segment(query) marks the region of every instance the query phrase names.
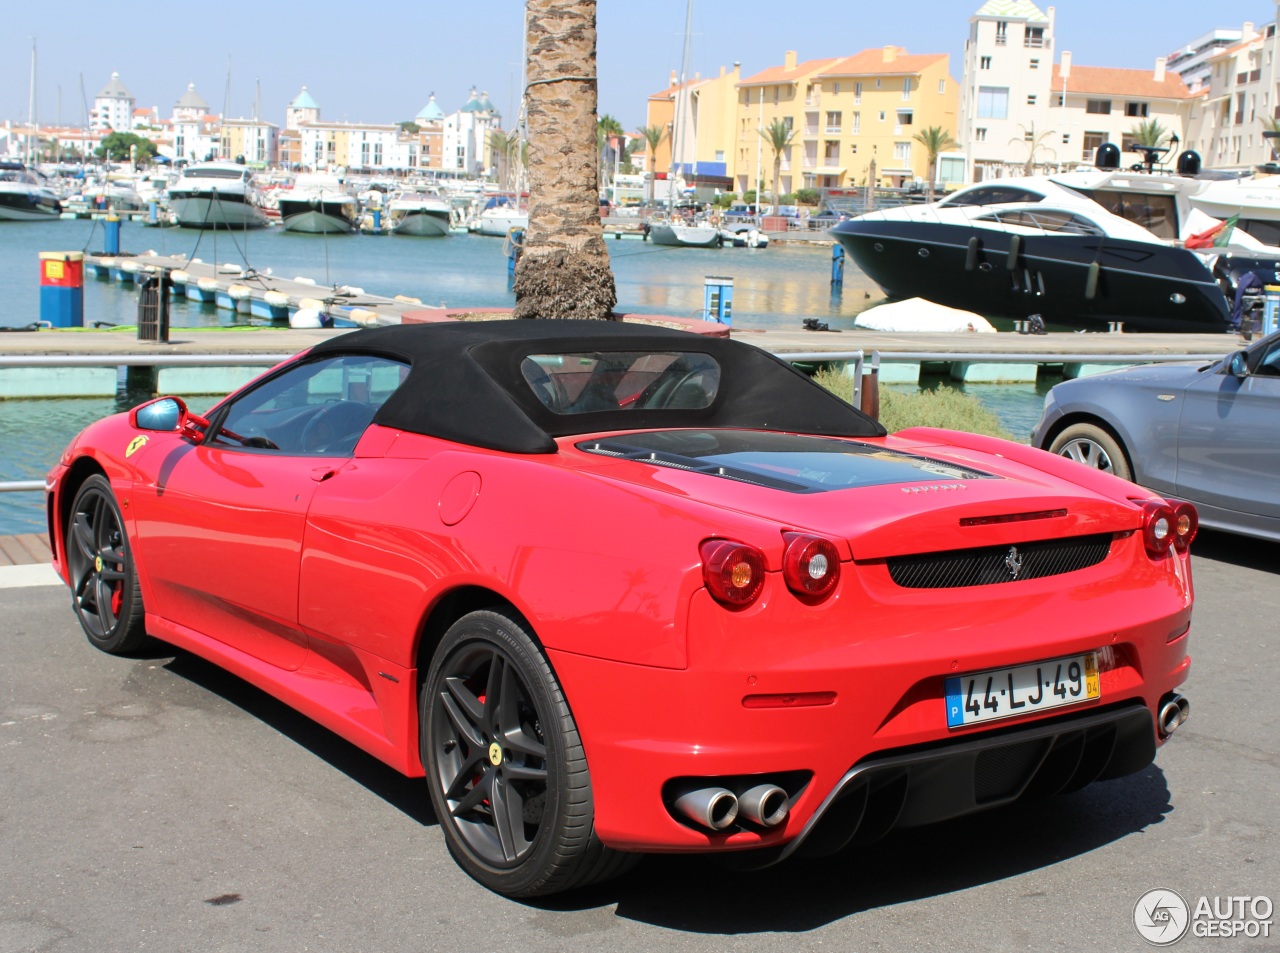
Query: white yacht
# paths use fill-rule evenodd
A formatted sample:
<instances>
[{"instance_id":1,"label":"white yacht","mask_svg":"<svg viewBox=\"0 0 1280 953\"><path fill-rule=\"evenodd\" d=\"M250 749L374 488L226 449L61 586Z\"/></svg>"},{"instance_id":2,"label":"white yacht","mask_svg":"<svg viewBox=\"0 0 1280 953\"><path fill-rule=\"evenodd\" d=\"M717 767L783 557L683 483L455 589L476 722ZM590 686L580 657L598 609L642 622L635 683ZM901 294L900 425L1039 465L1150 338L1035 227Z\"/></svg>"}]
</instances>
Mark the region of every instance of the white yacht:
<instances>
[{"instance_id":1,"label":"white yacht","mask_svg":"<svg viewBox=\"0 0 1280 953\"><path fill-rule=\"evenodd\" d=\"M494 196L487 200L484 208L473 221L471 229L479 234L494 237L505 237L514 229L528 229L528 210L522 210L509 196Z\"/></svg>"},{"instance_id":2,"label":"white yacht","mask_svg":"<svg viewBox=\"0 0 1280 953\"><path fill-rule=\"evenodd\" d=\"M355 196L347 192L341 179L335 176L319 174L299 174L292 189L279 191L277 201L284 230L309 233L343 233L353 231L357 226L359 215L359 203Z\"/></svg>"},{"instance_id":3,"label":"white yacht","mask_svg":"<svg viewBox=\"0 0 1280 953\"><path fill-rule=\"evenodd\" d=\"M0 221L34 221L58 218L62 210L61 202L52 188L45 184L40 176L19 162L0 161Z\"/></svg>"},{"instance_id":4,"label":"white yacht","mask_svg":"<svg viewBox=\"0 0 1280 953\"><path fill-rule=\"evenodd\" d=\"M436 192L403 191L392 194L385 208L392 234L435 237L448 235L451 222L451 204Z\"/></svg>"},{"instance_id":5,"label":"white yacht","mask_svg":"<svg viewBox=\"0 0 1280 953\"><path fill-rule=\"evenodd\" d=\"M204 163L191 165L183 169L179 179L169 187L169 203L179 225L196 228L254 228L264 226L267 221L266 215L257 204L256 190L252 182L252 171L242 165L231 163Z\"/></svg>"}]
</instances>

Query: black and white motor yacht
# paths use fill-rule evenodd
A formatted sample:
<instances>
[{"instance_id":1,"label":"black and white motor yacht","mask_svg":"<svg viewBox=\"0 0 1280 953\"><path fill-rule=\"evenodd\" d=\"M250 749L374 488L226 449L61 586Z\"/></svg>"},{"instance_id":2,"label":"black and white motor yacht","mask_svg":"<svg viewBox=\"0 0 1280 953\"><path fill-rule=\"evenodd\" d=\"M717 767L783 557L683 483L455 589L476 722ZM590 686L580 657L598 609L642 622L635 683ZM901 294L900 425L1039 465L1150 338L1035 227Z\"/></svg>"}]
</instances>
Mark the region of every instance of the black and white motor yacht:
<instances>
[{"instance_id":1,"label":"black and white motor yacht","mask_svg":"<svg viewBox=\"0 0 1280 953\"><path fill-rule=\"evenodd\" d=\"M44 183L39 175L20 162L10 161L0 161L0 221L37 221L60 217L62 205L55 191Z\"/></svg>"},{"instance_id":2,"label":"black and white motor yacht","mask_svg":"<svg viewBox=\"0 0 1280 953\"><path fill-rule=\"evenodd\" d=\"M1208 240L1199 250L1186 244L1221 224L1192 207L1188 198L1206 184L1192 177L1118 170L1118 149L1112 157L1106 145L1099 151L1113 166L1058 175L1000 179L968 186L935 203L874 211L836 225L831 232L854 261L894 299L917 297L989 316L1022 319L1038 313L1046 323L1081 329L1105 329L1117 321L1132 331L1222 331L1231 327L1231 309L1214 263L1233 254L1265 257L1273 250L1239 230L1231 230L1231 245L1218 247ZM1198 168L1198 161L1183 163L1183 169Z\"/></svg>"},{"instance_id":3,"label":"black and white motor yacht","mask_svg":"<svg viewBox=\"0 0 1280 953\"><path fill-rule=\"evenodd\" d=\"M243 165L231 163L206 163L192 165L183 169L178 181L169 187L169 204L180 226L198 228L255 228L266 225L267 217L257 203L257 192L252 181L252 171Z\"/></svg>"}]
</instances>

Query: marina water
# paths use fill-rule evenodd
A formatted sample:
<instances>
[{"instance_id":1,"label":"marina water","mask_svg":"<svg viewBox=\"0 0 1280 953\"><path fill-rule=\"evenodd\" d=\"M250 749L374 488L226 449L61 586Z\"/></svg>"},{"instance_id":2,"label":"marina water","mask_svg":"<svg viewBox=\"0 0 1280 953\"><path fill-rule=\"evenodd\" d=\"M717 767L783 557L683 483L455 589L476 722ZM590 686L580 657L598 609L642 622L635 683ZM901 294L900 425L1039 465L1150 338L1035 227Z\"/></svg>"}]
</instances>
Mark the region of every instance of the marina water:
<instances>
[{"instance_id":1,"label":"marina water","mask_svg":"<svg viewBox=\"0 0 1280 953\"><path fill-rule=\"evenodd\" d=\"M378 295L418 297L426 305L456 307L513 307L503 240L464 233L436 239L382 235L306 235L273 228L235 233L147 227L126 221L122 226L121 248L133 252L150 251L231 263L288 278L299 276L315 279L319 298L327 287L348 284ZM705 276L733 277L733 326L739 329L800 328L806 318L816 318L847 338L850 351L859 347L854 322L858 313L883 299L877 287L848 262L842 293L831 293L831 247L829 243L773 242L768 249L667 247L606 236L621 311L701 317ZM119 409L112 399L0 400L0 481L41 479L68 441L86 423ZM99 251L103 245L103 225L85 219L49 222L0 224L0 327L19 328L39 319L38 251ZM1016 438L1025 439L1039 415L1043 395L1032 385L970 385L963 387L993 409ZM85 287L85 324L132 325L136 320L136 295L131 288L89 279ZM39 493L0 493L0 535L44 530L43 501ZM229 312L176 299L172 311L173 326L216 326L232 322ZM191 401L198 411L214 401Z\"/></svg>"}]
</instances>

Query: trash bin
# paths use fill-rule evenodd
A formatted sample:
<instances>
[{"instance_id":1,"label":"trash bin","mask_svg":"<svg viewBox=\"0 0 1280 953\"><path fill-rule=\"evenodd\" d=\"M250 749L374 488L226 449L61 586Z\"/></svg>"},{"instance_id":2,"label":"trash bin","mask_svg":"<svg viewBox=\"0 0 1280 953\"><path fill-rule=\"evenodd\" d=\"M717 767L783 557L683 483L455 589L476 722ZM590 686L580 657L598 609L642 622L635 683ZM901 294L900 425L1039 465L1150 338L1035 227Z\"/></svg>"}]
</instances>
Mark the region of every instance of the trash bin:
<instances>
[{"instance_id":1,"label":"trash bin","mask_svg":"<svg viewBox=\"0 0 1280 953\"><path fill-rule=\"evenodd\" d=\"M167 272L161 272L149 275L140 283L137 316L137 340L165 343L169 342L170 312L170 293L172 282Z\"/></svg>"}]
</instances>

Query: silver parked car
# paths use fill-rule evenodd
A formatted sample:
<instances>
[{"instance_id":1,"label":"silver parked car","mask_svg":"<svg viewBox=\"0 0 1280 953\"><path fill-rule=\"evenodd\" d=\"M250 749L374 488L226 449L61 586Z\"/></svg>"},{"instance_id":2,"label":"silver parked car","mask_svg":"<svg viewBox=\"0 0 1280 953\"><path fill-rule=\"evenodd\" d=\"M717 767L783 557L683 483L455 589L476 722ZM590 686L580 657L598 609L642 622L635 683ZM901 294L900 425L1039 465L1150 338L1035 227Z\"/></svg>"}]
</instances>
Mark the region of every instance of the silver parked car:
<instances>
[{"instance_id":1,"label":"silver parked car","mask_svg":"<svg viewBox=\"0 0 1280 953\"><path fill-rule=\"evenodd\" d=\"M1121 369L1057 384L1047 396L1043 415L1032 434L1032 444L1146 486L1161 494L1192 501L1198 508L1202 525L1280 542L1280 333L1275 333L1212 364L1164 363Z\"/></svg>"}]
</instances>

